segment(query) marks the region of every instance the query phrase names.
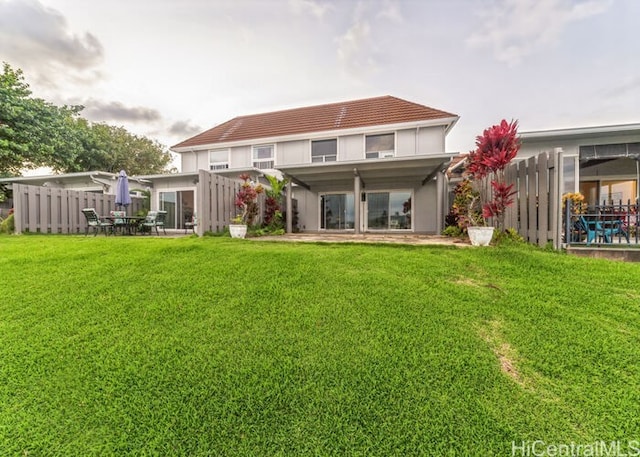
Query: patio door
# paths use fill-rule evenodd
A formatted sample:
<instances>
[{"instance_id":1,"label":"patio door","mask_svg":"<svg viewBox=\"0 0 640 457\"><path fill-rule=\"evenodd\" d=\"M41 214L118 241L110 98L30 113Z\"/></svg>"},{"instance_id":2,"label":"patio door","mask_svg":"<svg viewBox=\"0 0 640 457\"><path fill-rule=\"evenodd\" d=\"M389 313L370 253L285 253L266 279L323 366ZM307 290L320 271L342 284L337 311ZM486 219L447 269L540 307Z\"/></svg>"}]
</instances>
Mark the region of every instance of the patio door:
<instances>
[{"instance_id":1,"label":"patio door","mask_svg":"<svg viewBox=\"0 0 640 457\"><path fill-rule=\"evenodd\" d=\"M185 221L191 221L195 209L194 190L187 190L183 191L160 192L159 195L160 200L159 205L160 210L167 212L165 226L169 229L183 229Z\"/></svg>"},{"instance_id":2,"label":"patio door","mask_svg":"<svg viewBox=\"0 0 640 457\"><path fill-rule=\"evenodd\" d=\"M366 214L367 230L409 230L412 228L411 217L411 192L404 191L402 192L370 192L366 194Z\"/></svg>"},{"instance_id":3,"label":"patio door","mask_svg":"<svg viewBox=\"0 0 640 457\"><path fill-rule=\"evenodd\" d=\"M320 210L320 229L329 230L347 230L354 229L354 198L353 194L326 194L321 195Z\"/></svg>"}]
</instances>

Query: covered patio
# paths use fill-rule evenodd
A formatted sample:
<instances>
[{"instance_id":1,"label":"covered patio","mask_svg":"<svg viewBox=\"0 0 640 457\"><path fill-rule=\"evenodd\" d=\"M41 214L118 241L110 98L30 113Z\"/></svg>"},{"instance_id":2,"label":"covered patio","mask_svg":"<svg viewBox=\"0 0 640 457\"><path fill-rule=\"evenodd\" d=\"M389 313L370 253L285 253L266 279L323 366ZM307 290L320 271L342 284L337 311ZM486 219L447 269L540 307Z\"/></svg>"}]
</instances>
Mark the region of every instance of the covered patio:
<instances>
[{"instance_id":1,"label":"covered patio","mask_svg":"<svg viewBox=\"0 0 640 457\"><path fill-rule=\"evenodd\" d=\"M388 158L384 161L371 161L363 160L344 162L307 164L283 166L278 169L290 180L286 195L287 212L291 215L294 195L302 212L301 218L306 221L305 231L345 230L355 234L366 232L402 230L419 233L439 233L442 228L446 194L446 185L444 173L453 155L448 154ZM340 220L335 218L332 210L337 207L341 209ZM328 211L332 211L333 218L340 221L338 225L332 224ZM292 221L288 218L287 233L293 232Z\"/></svg>"}]
</instances>

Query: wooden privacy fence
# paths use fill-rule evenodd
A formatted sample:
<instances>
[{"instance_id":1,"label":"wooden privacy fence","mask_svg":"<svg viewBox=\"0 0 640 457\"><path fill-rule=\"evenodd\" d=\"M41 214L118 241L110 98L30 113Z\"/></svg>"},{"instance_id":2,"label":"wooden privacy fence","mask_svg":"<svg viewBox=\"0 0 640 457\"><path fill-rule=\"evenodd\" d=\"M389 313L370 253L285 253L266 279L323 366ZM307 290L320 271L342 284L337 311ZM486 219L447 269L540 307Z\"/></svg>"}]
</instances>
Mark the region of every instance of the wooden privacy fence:
<instances>
[{"instance_id":1,"label":"wooden privacy fence","mask_svg":"<svg viewBox=\"0 0 640 457\"><path fill-rule=\"evenodd\" d=\"M515 228L521 236L530 243L544 246L551 241L555 249L559 249L562 244L562 215L561 192L563 188L563 157L562 152L543 152L535 156L510 164L505 170L505 177L507 184L514 184L514 188L517 192L514 204L507 209L505 220L505 228Z\"/></svg>"},{"instance_id":2,"label":"wooden privacy fence","mask_svg":"<svg viewBox=\"0 0 640 457\"><path fill-rule=\"evenodd\" d=\"M20 184L13 184L13 196L15 229L16 233L31 232L39 233L70 234L84 232L87 225L85 218L81 211L84 208L95 208L99 215L108 215L110 211L116 209L115 200L115 195L104 194L55 188L32 186ZM142 209L144 199L132 197L132 203L127 208L127 214L133 214Z\"/></svg>"},{"instance_id":3,"label":"wooden privacy fence","mask_svg":"<svg viewBox=\"0 0 640 457\"><path fill-rule=\"evenodd\" d=\"M233 180L213 173L206 170L200 170L198 179L197 190L197 212L198 224L196 228L197 234L201 236L206 232L222 232L231 222L231 220L238 212L235 206L235 196L241 186L241 182L237 180ZM256 223L261 223L264 210L264 194L259 195L259 210L258 215L255 220Z\"/></svg>"}]
</instances>

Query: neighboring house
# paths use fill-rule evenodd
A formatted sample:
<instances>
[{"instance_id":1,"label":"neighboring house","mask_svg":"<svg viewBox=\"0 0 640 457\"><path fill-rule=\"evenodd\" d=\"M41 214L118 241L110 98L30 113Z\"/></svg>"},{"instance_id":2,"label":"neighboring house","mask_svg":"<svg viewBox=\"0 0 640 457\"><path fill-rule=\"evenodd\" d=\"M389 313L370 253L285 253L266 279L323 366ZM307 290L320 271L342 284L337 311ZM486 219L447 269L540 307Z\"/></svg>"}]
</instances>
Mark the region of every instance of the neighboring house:
<instances>
[{"instance_id":1,"label":"neighboring house","mask_svg":"<svg viewBox=\"0 0 640 457\"><path fill-rule=\"evenodd\" d=\"M171 150L181 155L182 174L195 173L202 168L234 178L244 171L284 175L294 184L288 188L287 201L296 200L299 228L308 231L342 231L346 232L383 231L437 233L441 230L446 206L447 187L444 172L454 154L445 152L445 137L458 120L457 115L390 96L379 97L237 117L173 146ZM157 181L155 177L145 177Z\"/></svg>"},{"instance_id":2,"label":"neighboring house","mask_svg":"<svg viewBox=\"0 0 640 457\"><path fill-rule=\"evenodd\" d=\"M615 125L525 132L520 133L522 145L518 158L527 158L542 152L562 150L564 157L564 188L562 192L581 192L590 205L613 201L617 203L621 201L635 203L639 196L638 178L640 174L640 124Z\"/></svg>"},{"instance_id":3,"label":"neighboring house","mask_svg":"<svg viewBox=\"0 0 640 457\"><path fill-rule=\"evenodd\" d=\"M109 194L115 194L115 190L118 178L118 174L99 171L93 171L89 172L83 172L54 175L26 176L7 178L1 178L0 183L16 183L44 187L69 189L88 192L95 192ZM143 190L150 183L138 177L128 177L129 181L130 189L138 188Z\"/></svg>"}]
</instances>

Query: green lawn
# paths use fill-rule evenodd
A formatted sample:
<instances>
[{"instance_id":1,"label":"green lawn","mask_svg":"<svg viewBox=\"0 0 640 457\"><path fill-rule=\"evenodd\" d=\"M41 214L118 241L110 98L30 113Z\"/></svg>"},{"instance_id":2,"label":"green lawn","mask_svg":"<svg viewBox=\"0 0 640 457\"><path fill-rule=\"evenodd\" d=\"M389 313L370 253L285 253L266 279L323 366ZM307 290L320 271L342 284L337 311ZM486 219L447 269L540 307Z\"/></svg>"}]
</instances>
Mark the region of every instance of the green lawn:
<instances>
[{"instance_id":1,"label":"green lawn","mask_svg":"<svg viewBox=\"0 0 640 457\"><path fill-rule=\"evenodd\" d=\"M640 265L577 258L524 246L470 249L447 247L335 244L292 244L205 237L181 239L65 236L1 236L0 245L0 456L223 455L403 456L408 455L512 455L512 442L581 443L640 440Z\"/></svg>"}]
</instances>

